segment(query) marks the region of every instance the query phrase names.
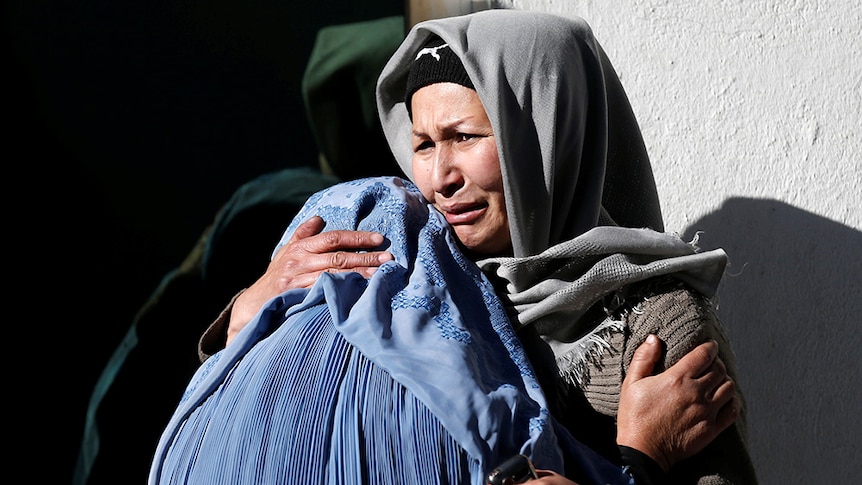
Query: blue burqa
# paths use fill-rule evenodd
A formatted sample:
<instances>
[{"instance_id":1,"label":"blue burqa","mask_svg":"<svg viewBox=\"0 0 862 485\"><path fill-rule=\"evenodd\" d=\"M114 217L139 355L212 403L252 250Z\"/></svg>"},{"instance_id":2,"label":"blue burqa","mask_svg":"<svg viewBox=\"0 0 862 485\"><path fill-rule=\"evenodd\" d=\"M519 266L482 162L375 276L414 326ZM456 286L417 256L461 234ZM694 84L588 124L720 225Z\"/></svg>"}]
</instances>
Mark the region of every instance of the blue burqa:
<instances>
[{"instance_id":1,"label":"blue burqa","mask_svg":"<svg viewBox=\"0 0 862 485\"><path fill-rule=\"evenodd\" d=\"M582 483L632 483L627 474L577 442L550 417L544 397L522 347L491 284L474 263L462 255L443 217L427 203L411 181L389 177L342 183L313 195L286 230L276 250L288 241L299 223L316 214L322 216L328 229L355 229L381 232L387 238L382 248L396 256L367 280L356 273L323 274L312 288L291 290L269 301L226 349L209 358L195 374L159 442L149 477L150 484L385 484L458 483L480 485L493 467L517 452L529 456L538 468L577 471Z\"/></svg>"}]
</instances>

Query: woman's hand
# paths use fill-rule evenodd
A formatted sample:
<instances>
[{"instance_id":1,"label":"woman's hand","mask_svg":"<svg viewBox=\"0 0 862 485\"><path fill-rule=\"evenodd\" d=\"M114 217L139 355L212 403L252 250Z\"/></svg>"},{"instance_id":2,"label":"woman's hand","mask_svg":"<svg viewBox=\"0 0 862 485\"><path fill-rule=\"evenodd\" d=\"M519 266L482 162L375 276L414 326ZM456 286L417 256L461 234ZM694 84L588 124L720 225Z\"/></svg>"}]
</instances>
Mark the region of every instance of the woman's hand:
<instances>
[{"instance_id":1,"label":"woman's hand","mask_svg":"<svg viewBox=\"0 0 862 485\"><path fill-rule=\"evenodd\" d=\"M227 333L227 345L268 300L290 289L311 287L322 272L357 272L367 278L371 276L380 265L395 258L391 253L384 251L369 251L383 244L384 239L381 234L365 231L334 230L321 233L326 224L320 216L315 216L298 226L290 240L279 249L263 275L237 298L231 311L230 323ZM356 252L361 250L368 250L368 252Z\"/></svg>"},{"instance_id":2,"label":"woman's hand","mask_svg":"<svg viewBox=\"0 0 862 485\"><path fill-rule=\"evenodd\" d=\"M718 356L718 343L710 340L693 349L674 365L658 375L653 375L654 367L661 355L661 343L656 336L650 335L634 354L628 373L622 385L617 424L617 444L638 449L652 458L667 472L674 464L697 453L736 420L740 411L734 382L728 377L725 365Z\"/></svg>"}]
</instances>

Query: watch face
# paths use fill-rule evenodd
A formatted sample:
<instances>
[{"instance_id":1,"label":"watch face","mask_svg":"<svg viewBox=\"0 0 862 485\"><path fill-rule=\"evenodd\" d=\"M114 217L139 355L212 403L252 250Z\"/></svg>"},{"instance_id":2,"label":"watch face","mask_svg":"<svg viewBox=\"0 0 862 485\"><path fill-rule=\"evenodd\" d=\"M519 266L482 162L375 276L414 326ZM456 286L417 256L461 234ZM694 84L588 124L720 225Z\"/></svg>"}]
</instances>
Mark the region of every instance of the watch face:
<instances>
[{"instance_id":1,"label":"watch face","mask_svg":"<svg viewBox=\"0 0 862 485\"><path fill-rule=\"evenodd\" d=\"M531 479L537 479L538 477L532 464L529 458L524 455L518 454L508 459L489 473L486 481L488 485L509 485L523 483Z\"/></svg>"}]
</instances>

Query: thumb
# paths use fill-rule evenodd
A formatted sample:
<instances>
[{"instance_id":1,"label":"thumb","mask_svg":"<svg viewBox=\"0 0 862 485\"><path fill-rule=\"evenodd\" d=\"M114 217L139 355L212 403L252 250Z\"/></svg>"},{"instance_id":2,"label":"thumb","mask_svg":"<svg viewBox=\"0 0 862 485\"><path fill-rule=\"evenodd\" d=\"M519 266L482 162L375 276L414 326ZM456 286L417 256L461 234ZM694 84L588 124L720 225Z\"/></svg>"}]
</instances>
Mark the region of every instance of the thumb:
<instances>
[{"instance_id":1,"label":"thumb","mask_svg":"<svg viewBox=\"0 0 862 485\"><path fill-rule=\"evenodd\" d=\"M634 354L628 370L628 376L637 380L653 375L655 366L661 357L662 349L660 340L655 334L651 334L646 338L645 342L638 347Z\"/></svg>"}]
</instances>

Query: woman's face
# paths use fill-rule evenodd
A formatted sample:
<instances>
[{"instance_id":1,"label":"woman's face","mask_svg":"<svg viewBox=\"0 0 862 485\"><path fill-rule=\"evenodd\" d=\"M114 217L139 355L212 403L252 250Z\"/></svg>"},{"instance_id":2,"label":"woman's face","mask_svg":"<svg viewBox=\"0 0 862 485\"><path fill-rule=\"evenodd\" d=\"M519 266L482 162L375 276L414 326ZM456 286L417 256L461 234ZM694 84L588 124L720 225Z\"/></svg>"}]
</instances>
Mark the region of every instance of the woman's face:
<instances>
[{"instance_id":1,"label":"woman's face","mask_svg":"<svg viewBox=\"0 0 862 485\"><path fill-rule=\"evenodd\" d=\"M512 251L500 164L492 125L475 90L453 83L436 83L417 90L412 97L413 128L412 143L413 153L412 168L414 181L428 201L442 213L453 228L459 240L468 251L483 256L510 255Z\"/></svg>"}]
</instances>

